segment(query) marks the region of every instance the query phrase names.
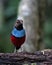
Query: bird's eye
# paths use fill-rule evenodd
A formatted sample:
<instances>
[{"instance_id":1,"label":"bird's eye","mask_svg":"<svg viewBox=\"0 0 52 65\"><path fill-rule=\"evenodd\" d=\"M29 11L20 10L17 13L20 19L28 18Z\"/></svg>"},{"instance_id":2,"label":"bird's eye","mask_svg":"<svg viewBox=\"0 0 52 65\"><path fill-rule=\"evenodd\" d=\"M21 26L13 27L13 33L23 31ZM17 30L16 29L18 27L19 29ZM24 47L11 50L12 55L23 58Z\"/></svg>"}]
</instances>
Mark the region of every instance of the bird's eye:
<instances>
[{"instance_id":1,"label":"bird's eye","mask_svg":"<svg viewBox=\"0 0 52 65\"><path fill-rule=\"evenodd\" d=\"M23 20L20 20L21 24L23 24Z\"/></svg>"},{"instance_id":2,"label":"bird's eye","mask_svg":"<svg viewBox=\"0 0 52 65\"><path fill-rule=\"evenodd\" d=\"M18 21L17 19L16 23L20 23L19 19Z\"/></svg>"}]
</instances>

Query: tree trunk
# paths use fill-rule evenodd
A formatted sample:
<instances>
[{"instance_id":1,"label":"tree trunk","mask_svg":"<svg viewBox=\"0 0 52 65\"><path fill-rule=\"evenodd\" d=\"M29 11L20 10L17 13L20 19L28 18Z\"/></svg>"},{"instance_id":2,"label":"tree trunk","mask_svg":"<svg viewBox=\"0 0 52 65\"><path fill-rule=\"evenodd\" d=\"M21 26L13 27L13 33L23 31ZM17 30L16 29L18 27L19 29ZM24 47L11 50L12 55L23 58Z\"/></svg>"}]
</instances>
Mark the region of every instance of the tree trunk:
<instances>
[{"instance_id":1,"label":"tree trunk","mask_svg":"<svg viewBox=\"0 0 52 65\"><path fill-rule=\"evenodd\" d=\"M24 28L26 31L26 41L25 42L18 51L19 52L23 51L24 52L33 52L37 50L44 49L44 43L42 39L43 38L43 34L42 31L43 33L42 29L42 25L44 21L45 17L44 19L45 15L45 5L44 7L45 3L46 5L45 0L21 0L20 5L19 3L18 16L23 17L23 22L24 20L23 24L24 22ZM44 9L43 10L43 8L44 8Z\"/></svg>"}]
</instances>

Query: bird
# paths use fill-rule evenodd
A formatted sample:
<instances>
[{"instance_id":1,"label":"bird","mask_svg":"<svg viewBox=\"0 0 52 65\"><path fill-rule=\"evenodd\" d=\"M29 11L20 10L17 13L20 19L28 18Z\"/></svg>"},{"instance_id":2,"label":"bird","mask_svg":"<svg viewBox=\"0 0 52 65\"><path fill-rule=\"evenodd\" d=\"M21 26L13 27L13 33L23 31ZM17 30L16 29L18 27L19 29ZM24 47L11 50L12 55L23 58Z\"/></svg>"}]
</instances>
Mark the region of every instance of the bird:
<instances>
[{"instance_id":1,"label":"bird","mask_svg":"<svg viewBox=\"0 0 52 65\"><path fill-rule=\"evenodd\" d=\"M14 26L12 31L11 34L10 38L12 43L15 47L16 51L14 52L18 52L17 51L25 41L26 36L24 27L23 26L23 20L21 19L17 19Z\"/></svg>"}]
</instances>

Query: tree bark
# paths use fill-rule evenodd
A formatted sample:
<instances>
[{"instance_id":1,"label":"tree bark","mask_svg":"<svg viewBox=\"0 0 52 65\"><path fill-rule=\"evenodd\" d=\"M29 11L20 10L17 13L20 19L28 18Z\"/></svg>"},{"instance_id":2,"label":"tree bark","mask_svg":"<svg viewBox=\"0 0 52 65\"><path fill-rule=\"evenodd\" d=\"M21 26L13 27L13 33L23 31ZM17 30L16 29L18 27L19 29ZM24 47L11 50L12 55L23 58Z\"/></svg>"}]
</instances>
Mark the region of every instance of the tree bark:
<instances>
[{"instance_id":1,"label":"tree bark","mask_svg":"<svg viewBox=\"0 0 52 65\"><path fill-rule=\"evenodd\" d=\"M42 25L44 23L45 17L45 7L46 1L44 0L21 0L20 5L19 3L18 13L18 17L21 16L19 17L23 17L23 22L24 20L23 25L24 23L24 28L26 31L26 41L25 42L18 51L19 52L23 51L24 52L33 52L37 50L44 49L44 45L45 45L43 41L43 33L42 28L43 30Z\"/></svg>"},{"instance_id":2,"label":"tree bark","mask_svg":"<svg viewBox=\"0 0 52 65\"><path fill-rule=\"evenodd\" d=\"M33 52L35 53L30 53L26 52L24 53L25 52L12 53L0 53L0 65L26 65L24 64L31 65L40 65L38 64L43 65L52 65L52 50L51 49L47 50L44 50L44 55L43 52L39 51Z\"/></svg>"}]
</instances>

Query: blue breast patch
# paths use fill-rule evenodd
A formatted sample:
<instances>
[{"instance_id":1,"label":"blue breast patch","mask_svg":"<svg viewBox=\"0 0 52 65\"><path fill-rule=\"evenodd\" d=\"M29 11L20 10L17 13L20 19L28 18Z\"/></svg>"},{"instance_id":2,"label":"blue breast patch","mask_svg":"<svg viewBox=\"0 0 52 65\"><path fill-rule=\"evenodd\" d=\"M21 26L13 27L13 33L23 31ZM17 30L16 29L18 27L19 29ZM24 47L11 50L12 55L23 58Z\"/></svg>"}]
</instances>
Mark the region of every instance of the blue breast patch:
<instances>
[{"instance_id":1,"label":"blue breast patch","mask_svg":"<svg viewBox=\"0 0 52 65\"><path fill-rule=\"evenodd\" d=\"M25 34L25 30L24 29L20 30L17 30L15 27L12 32L12 36L13 35L16 37L23 37Z\"/></svg>"}]
</instances>

